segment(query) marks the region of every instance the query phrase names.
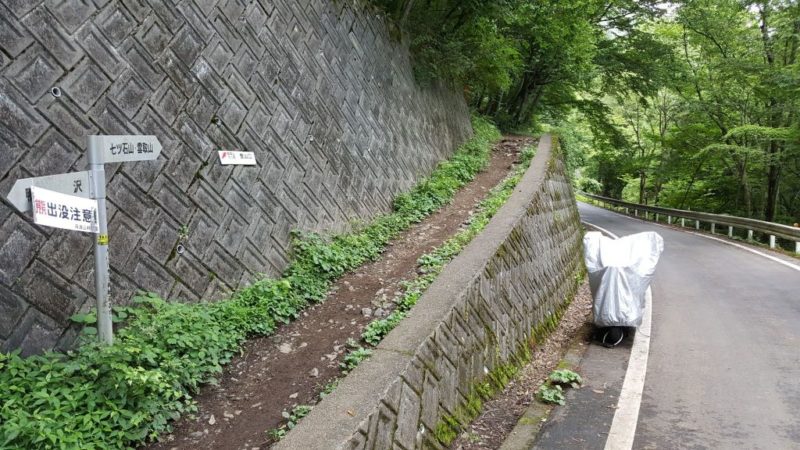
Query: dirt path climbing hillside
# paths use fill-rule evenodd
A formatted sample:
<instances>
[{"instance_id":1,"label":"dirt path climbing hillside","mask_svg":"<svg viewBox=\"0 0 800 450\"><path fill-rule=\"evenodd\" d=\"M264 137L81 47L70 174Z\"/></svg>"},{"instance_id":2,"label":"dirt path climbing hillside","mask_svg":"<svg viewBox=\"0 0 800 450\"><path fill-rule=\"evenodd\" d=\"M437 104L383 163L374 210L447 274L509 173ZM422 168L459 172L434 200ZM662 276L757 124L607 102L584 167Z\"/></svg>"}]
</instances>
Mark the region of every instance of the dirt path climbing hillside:
<instances>
[{"instance_id":1,"label":"dirt path climbing hillside","mask_svg":"<svg viewBox=\"0 0 800 450\"><path fill-rule=\"evenodd\" d=\"M522 149L535 143L531 138L510 136L495 145L487 168L455 195L454 201L404 233L390 244L379 260L368 264L338 280L325 302L307 309L297 321L283 327L270 337L254 339L246 343L241 356L234 358L225 371L218 386L206 386L198 396L199 411L194 418L185 418L178 421L172 434L162 437L162 442L149 445L151 449L264 449L271 443L266 431L280 425L283 421L282 412L291 410L295 405L316 403L325 385L340 375L339 364L349 338L358 340L364 327L377 316L387 315L393 307L393 300L400 295L400 282L413 278L417 268L416 260L454 235L471 215L477 203L500 181L508 174Z\"/></svg>"}]
</instances>

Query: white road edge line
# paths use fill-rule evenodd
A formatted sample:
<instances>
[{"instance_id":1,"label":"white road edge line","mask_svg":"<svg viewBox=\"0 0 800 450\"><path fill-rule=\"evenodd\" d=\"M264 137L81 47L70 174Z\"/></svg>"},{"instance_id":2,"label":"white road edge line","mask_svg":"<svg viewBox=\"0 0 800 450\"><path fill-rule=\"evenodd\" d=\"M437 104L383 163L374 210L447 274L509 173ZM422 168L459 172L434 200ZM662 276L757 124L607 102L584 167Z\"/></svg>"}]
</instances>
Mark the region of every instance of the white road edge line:
<instances>
[{"instance_id":1,"label":"white road edge line","mask_svg":"<svg viewBox=\"0 0 800 450\"><path fill-rule=\"evenodd\" d=\"M706 238L739 248L746 251L756 254L793 269L799 271L800 271L800 266L773 256L737 243L728 241L728 240L686 230L687 233Z\"/></svg>"},{"instance_id":2,"label":"white road edge line","mask_svg":"<svg viewBox=\"0 0 800 450\"><path fill-rule=\"evenodd\" d=\"M605 450L630 450L633 446L646 374L650 343L652 312L652 292L649 287L645 296L645 312L642 322L635 335L623 384L616 409L606 443ZM588 222L583 222L611 236L616 239L618 236L603 228Z\"/></svg>"},{"instance_id":3,"label":"white road edge line","mask_svg":"<svg viewBox=\"0 0 800 450\"><path fill-rule=\"evenodd\" d=\"M590 223L591 222L582 221L583 223L588 225L615 239L617 239L620 237L608 230L597 225Z\"/></svg>"},{"instance_id":4,"label":"white road edge line","mask_svg":"<svg viewBox=\"0 0 800 450\"><path fill-rule=\"evenodd\" d=\"M652 293L649 287L645 296L646 306L642 323L636 332L632 349L618 403L606 443L605 450L630 450L633 446L646 375L650 344L652 309Z\"/></svg>"}]
</instances>

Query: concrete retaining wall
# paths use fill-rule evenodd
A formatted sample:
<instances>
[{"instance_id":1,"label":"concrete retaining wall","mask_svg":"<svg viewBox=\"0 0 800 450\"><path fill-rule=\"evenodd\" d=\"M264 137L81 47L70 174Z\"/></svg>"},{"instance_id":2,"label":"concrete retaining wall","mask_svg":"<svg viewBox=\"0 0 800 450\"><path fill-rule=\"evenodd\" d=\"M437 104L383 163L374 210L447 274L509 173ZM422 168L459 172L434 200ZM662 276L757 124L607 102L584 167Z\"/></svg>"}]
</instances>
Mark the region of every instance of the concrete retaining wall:
<instances>
[{"instance_id":1,"label":"concrete retaining wall","mask_svg":"<svg viewBox=\"0 0 800 450\"><path fill-rule=\"evenodd\" d=\"M384 339L372 356L343 380L332 395L328 396L277 445L278 449L439 448L433 431L445 416L455 417L473 391L473 387L495 369L513 360L513 355L529 343L533 332L570 299L576 287L576 276L582 269L581 233L580 221L561 155L553 152L550 135L542 138L532 164L512 196L480 235L448 266L422 297L406 319Z\"/></svg>"},{"instance_id":2,"label":"concrete retaining wall","mask_svg":"<svg viewBox=\"0 0 800 450\"><path fill-rule=\"evenodd\" d=\"M165 147L158 161L107 165L113 303L124 303L139 289L187 301L218 298L263 273L275 276L287 265L290 229L339 230L353 219L365 219L388 209L394 196L415 184L471 134L467 107L461 94L438 88L421 88L414 83L407 48L389 35L382 18L350 1L295 0L93 0L0 2L0 196L4 199L16 179L85 169L88 134L155 134ZM92 236L35 226L3 200L0 204L0 352L20 347L24 353L70 345L78 328L69 326L70 315L94 303ZM219 166L216 149L255 151L258 167ZM184 229L187 252L179 256L174 251Z\"/></svg>"}]
</instances>

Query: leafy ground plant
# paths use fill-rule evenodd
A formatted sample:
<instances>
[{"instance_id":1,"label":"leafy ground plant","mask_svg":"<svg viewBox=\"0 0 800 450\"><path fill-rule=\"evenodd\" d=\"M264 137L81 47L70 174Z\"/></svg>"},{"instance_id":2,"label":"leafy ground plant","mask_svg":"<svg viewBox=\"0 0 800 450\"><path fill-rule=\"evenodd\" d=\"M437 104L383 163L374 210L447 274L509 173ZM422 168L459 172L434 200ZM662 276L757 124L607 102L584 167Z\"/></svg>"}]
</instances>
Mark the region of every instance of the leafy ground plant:
<instances>
[{"instance_id":1,"label":"leafy ground plant","mask_svg":"<svg viewBox=\"0 0 800 450\"><path fill-rule=\"evenodd\" d=\"M537 390L537 396L539 400L545 403L552 404L565 405L565 398L563 388L559 385L554 385L544 384Z\"/></svg>"},{"instance_id":2,"label":"leafy ground plant","mask_svg":"<svg viewBox=\"0 0 800 450\"><path fill-rule=\"evenodd\" d=\"M332 393L338 385L340 379L336 378L321 387L321 390L319 396L320 401Z\"/></svg>"},{"instance_id":3,"label":"leafy ground plant","mask_svg":"<svg viewBox=\"0 0 800 450\"><path fill-rule=\"evenodd\" d=\"M281 279L264 278L236 292L230 299L213 303L180 303L167 301L152 294L141 294L134 299L134 306L124 309L125 321L112 346L98 345L89 335L94 327L87 327L83 342L74 350L65 354L49 353L24 359L16 352L0 355L0 448L67 448L98 449L131 447L171 430L170 421L187 412L197 411L192 396L203 383L214 382L225 364L237 353L247 336L270 335L280 323L286 323L297 317L306 305L323 300L332 282L343 273L377 257L392 238L452 199L454 193L486 165L491 143L501 137L495 126L476 117L473 121L474 137L460 147L451 159L440 164L431 175L408 193L398 196L394 211L353 232L327 238L316 234L294 232L292 261Z\"/></svg>"},{"instance_id":4,"label":"leafy ground plant","mask_svg":"<svg viewBox=\"0 0 800 450\"><path fill-rule=\"evenodd\" d=\"M582 383L582 379L580 375L573 371L568 369L553 370L549 375L547 382L540 387L537 392L537 398L541 401L545 403L564 405L565 403L564 389L570 387L578 389Z\"/></svg>"},{"instance_id":5,"label":"leafy ground plant","mask_svg":"<svg viewBox=\"0 0 800 450\"><path fill-rule=\"evenodd\" d=\"M422 294L441 272L446 264L450 261L476 236L485 228L489 221L499 209L508 199L529 165L535 153L531 147L522 151L520 163L513 173L492 189L487 197L478 205L477 212L472 218L469 225L439 247L418 259L418 272L422 274L403 284L404 293L398 301L396 309L387 317L370 322L362 333L362 339L369 344L375 346L393 329L405 318L409 310L415 305Z\"/></svg>"},{"instance_id":6,"label":"leafy ground plant","mask_svg":"<svg viewBox=\"0 0 800 450\"><path fill-rule=\"evenodd\" d=\"M552 371L548 378L550 381L552 383L564 386L569 386L574 388L578 388L582 383L582 379L580 375L573 371L568 369L560 369Z\"/></svg>"},{"instance_id":7,"label":"leafy ground plant","mask_svg":"<svg viewBox=\"0 0 800 450\"><path fill-rule=\"evenodd\" d=\"M348 373L354 369L360 362L367 358L372 354L371 350L359 346L355 348L350 350L345 356L342 363L340 363L340 367L344 374Z\"/></svg>"},{"instance_id":8,"label":"leafy ground plant","mask_svg":"<svg viewBox=\"0 0 800 450\"><path fill-rule=\"evenodd\" d=\"M294 428L300 420L309 414L314 407L310 405L297 405L290 411L292 412L283 411L282 415L286 421L286 423L277 428L271 429L266 433L275 441L282 439L288 431Z\"/></svg>"},{"instance_id":9,"label":"leafy ground plant","mask_svg":"<svg viewBox=\"0 0 800 450\"><path fill-rule=\"evenodd\" d=\"M432 252L420 257L417 262L420 275L412 280L403 282L401 286L404 292L397 303L397 307L388 317L374 320L369 323L362 334L362 340L373 346L377 346L383 338L405 318L408 312L416 303L422 294L435 279L446 264L459 253L461 249L487 225L489 220L506 201L529 165L534 153L532 147L522 151L521 162L512 175L508 177L491 191L489 195L479 204L477 213L471 221L470 226ZM348 374L362 361L370 356L372 352L360 346L354 340L348 340L347 345L350 349L340 366L343 375ZM319 397L323 398L335 389L335 383L330 383Z\"/></svg>"}]
</instances>

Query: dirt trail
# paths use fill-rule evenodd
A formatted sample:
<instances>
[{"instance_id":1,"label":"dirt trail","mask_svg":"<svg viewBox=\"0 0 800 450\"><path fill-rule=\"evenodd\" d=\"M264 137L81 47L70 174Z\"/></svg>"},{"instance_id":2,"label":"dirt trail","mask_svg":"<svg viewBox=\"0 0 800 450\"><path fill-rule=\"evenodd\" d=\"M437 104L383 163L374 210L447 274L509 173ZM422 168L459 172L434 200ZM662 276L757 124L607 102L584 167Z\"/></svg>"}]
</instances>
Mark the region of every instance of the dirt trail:
<instances>
[{"instance_id":1,"label":"dirt trail","mask_svg":"<svg viewBox=\"0 0 800 450\"><path fill-rule=\"evenodd\" d=\"M400 281L412 279L417 269L417 258L441 244L458 231L490 189L506 176L524 147L534 144L531 138L510 136L495 145L487 168L456 194L453 202L409 229L391 243L378 261L372 262L351 273L346 274L336 282L324 303L308 308L298 320L279 329L273 336L251 340L246 343L240 356L235 358L226 368L218 386L205 386L197 397L199 411L194 418L183 418L176 423L174 432L146 449L266 449L271 442L266 431L282 424L281 412L300 404L314 404L324 386L340 374L339 366L348 338L358 340L364 327L378 316L388 315L394 305L393 300L401 294Z\"/></svg>"}]
</instances>

